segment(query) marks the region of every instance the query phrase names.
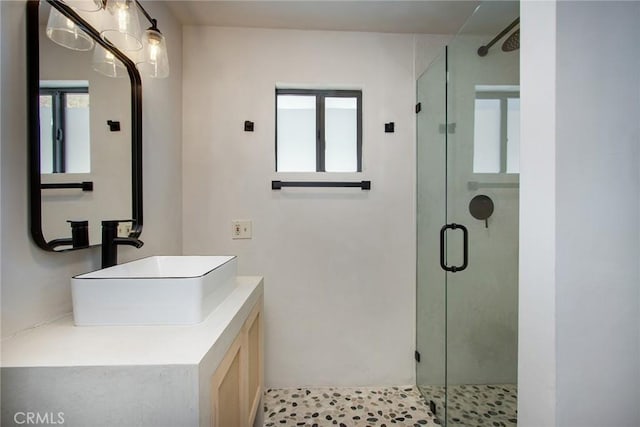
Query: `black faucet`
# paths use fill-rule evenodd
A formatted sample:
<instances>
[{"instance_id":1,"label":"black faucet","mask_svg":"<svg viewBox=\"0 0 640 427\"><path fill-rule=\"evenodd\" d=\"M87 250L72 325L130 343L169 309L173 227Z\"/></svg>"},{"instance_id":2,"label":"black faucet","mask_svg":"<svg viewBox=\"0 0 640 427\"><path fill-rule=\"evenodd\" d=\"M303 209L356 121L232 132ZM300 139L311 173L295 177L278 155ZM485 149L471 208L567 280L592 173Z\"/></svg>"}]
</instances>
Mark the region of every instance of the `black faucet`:
<instances>
[{"instance_id":1,"label":"black faucet","mask_svg":"<svg viewBox=\"0 0 640 427\"><path fill-rule=\"evenodd\" d=\"M117 247L120 245L125 245L132 246L139 248L143 246L143 242L137 238L129 237L118 237L118 224L121 222L127 222L120 220L106 220L102 222L102 268L105 268L113 266L117 264Z\"/></svg>"}]
</instances>

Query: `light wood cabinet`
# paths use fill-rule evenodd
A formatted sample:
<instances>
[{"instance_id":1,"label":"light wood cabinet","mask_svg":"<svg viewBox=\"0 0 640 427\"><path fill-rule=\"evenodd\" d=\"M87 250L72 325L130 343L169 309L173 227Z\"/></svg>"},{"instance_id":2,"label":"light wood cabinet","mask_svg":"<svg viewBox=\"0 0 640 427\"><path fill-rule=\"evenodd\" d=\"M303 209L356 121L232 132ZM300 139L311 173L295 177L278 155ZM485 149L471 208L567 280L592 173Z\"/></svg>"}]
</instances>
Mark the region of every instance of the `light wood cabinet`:
<instances>
[{"instance_id":1,"label":"light wood cabinet","mask_svg":"<svg viewBox=\"0 0 640 427\"><path fill-rule=\"evenodd\" d=\"M263 331L262 308L262 298L253 309L251 314L245 323L244 344L246 357L248 410L248 427L252 426L257 413L262 408L259 408L263 392Z\"/></svg>"},{"instance_id":2,"label":"light wood cabinet","mask_svg":"<svg viewBox=\"0 0 640 427\"><path fill-rule=\"evenodd\" d=\"M262 311L263 301L261 297L251 311L240 332L230 347L211 379L211 427L252 427L261 401L263 385L263 328Z\"/></svg>"}]
</instances>

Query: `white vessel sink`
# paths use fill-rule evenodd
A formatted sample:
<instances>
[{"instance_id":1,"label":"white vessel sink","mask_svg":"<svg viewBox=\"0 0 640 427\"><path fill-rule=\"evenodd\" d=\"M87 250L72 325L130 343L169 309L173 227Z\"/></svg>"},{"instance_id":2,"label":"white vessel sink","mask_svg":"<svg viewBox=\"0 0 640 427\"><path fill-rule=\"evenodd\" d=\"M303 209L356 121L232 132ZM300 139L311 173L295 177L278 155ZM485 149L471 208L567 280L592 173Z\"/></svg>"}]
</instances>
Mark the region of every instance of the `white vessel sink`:
<instances>
[{"instance_id":1,"label":"white vessel sink","mask_svg":"<svg viewBox=\"0 0 640 427\"><path fill-rule=\"evenodd\" d=\"M204 320L233 290L237 273L237 258L233 256L153 256L76 276L71 279L74 323L79 326L102 325L182 325L195 324Z\"/></svg>"}]
</instances>

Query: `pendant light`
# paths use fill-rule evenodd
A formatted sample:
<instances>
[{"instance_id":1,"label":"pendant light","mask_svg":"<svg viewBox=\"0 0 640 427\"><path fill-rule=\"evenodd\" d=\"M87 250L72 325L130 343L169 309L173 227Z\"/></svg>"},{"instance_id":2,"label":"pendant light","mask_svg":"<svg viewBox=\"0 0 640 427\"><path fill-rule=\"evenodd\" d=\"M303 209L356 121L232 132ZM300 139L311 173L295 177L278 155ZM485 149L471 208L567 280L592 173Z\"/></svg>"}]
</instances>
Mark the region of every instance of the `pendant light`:
<instances>
[{"instance_id":1,"label":"pendant light","mask_svg":"<svg viewBox=\"0 0 640 427\"><path fill-rule=\"evenodd\" d=\"M153 78L165 78L169 76L169 64L165 38L158 29L155 19L152 19L152 26L145 31L142 38L143 46L142 52L137 63L138 68L143 75Z\"/></svg>"},{"instance_id":2,"label":"pendant light","mask_svg":"<svg viewBox=\"0 0 640 427\"><path fill-rule=\"evenodd\" d=\"M142 75L153 78L165 78L169 76L169 63L165 37L158 28L156 20L150 16L138 0L69 0L63 1L58 0L52 3L64 3L80 11L86 12L83 23L97 29L101 38L122 52L134 62ZM96 44L92 64L95 71L110 77L124 77L128 75L127 67L108 50L99 44L94 43L93 39L54 7L52 7L46 32L49 38L61 45L76 50L91 50ZM138 15L138 8L152 25L141 34Z\"/></svg>"},{"instance_id":3,"label":"pendant light","mask_svg":"<svg viewBox=\"0 0 640 427\"><path fill-rule=\"evenodd\" d=\"M142 48L140 24L137 11L136 2L133 0L108 0L106 4L106 12L103 18L102 30L100 34L103 39L108 41L122 51L137 51Z\"/></svg>"},{"instance_id":4,"label":"pendant light","mask_svg":"<svg viewBox=\"0 0 640 427\"><path fill-rule=\"evenodd\" d=\"M157 26L157 20L151 17L138 0L135 0L146 19L151 23L151 27L146 30L143 35L143 48L137 60L135 60L137 66L141 73L145 76L153 78L165 78L169 76L169 66L168 55L165 38Z\"/></svg>"},{"instance_id":5,"label":"pendant light","mask_svg":"<svg viewBox=\"0 0 640 427\"><path fill-rule=\"evenodd\" d=\"M105 49L101 45L96 45L94 52L92 64L94 70L108 77L114 77L118 78L128 76L128 73L126 68L122 62L115 57L111 52Z\"/></svg>"},{"instance_id":6,"label":"pendant light","mask_svg":"<svg viewBox=\"0 0 640 427\"><path fill-rule=\"evenodd\" d=\"M49 17L46 29L46 34L49 39L62 46L77 51L88 51L92 49L94 45L93 39L68 18L63 15L56 9L52 7L50 11Z\"/></svg>"}]
</instances>

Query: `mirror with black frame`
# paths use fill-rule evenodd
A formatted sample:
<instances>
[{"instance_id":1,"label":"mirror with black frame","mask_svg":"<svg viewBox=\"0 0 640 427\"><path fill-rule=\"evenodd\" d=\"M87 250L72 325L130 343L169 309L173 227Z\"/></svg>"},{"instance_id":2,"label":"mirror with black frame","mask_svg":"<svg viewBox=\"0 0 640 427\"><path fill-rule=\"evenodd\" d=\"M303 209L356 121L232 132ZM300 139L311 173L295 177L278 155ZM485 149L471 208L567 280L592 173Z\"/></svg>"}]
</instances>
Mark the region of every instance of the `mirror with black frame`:
<instances>
[{"instance_id":1,"label":"mirror with black frame","mask_svg":"<svg viewBox=\"0 0 640 427\"><path fill-rule=\"evenodd\" d=\"M116 48L101 39L98 32L73 9L63 2L51 0L44 1L30 0L28 4L27 31L30 206L31 235L38 246L48 251L65 251L99 245L101 241L101 222L107 220L121 220L117 235L123 237L139 237L142 229L141 118L141 80L134 63ZM74 50L59 45L55 34L51 34L47 19L61 19L71 31L61 37L72 37L79 41ZM111 59L113 69L104 70L105 56ZM100 62L95 59L100 55L104 58Z\"/></svg>"}]
</instances>

